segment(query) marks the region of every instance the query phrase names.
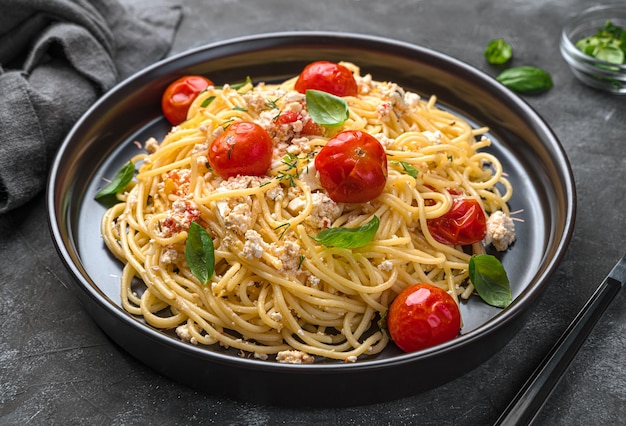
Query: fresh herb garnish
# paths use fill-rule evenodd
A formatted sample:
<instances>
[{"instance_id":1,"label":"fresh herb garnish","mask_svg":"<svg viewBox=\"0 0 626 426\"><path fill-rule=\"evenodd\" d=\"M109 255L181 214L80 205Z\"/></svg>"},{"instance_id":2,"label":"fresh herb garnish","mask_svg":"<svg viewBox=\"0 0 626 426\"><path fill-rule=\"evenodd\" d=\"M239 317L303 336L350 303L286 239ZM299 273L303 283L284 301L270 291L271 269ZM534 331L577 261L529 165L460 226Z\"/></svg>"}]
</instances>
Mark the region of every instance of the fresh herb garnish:
<instances>
[{"instance_id":1,"label":"fresh herb garnish","mask_svg":"<svg viewBox=\"0 0 626 426\"><path fill-rule=\"evenodd\" d=\"M290 227L292 225L288 222L287 222L280 225L273 229L276 230L281 229L281 231L278 237L279 241L280 240L282 239L284 235Z\"/></svg>"},{"instance_id":2,"label":"fresh herb garnish","mask_svg":"<svg viewBox=\"0 0 626 426\"><path fill-rule=\"evenodd\" d=\"M185 256L189 267L194 276L203 284L206 284L213 274L215 265L214 250L213 242L207 231L200 225L193 220L189 228L185 250Z\"/></svg>"},{"instance_id":3,"label":"fresh herb garnish","mask_svg":"<svg viewBox=\"0 0 626 426\"><path fill-rule=\"evenodd\" d=\"M316 237L312 237L314 240L327 247L350 248L356 248L364 246L370 242L374 237L379 227L380 222L378 217L374 216L370 221L363 225L355 228L327 228L318 233Z\"/></svg>"},{"instance_id":4,"label":"fresh herb garnish","mask_svg":"<svg viewBox=\"0 0 626 426\"><path fill-rule=\"evenodd\" d=\"M488 63L496 65L501 65L507 63L512 57L513 53L512 46L502 38L490 40L485 50L484 55Z\"/></svg>"},{"instance_id":5,"label":"fresh herb garnish","mask_svg":"<svg viewBox=\"0 0 626 426\"><path fill-rule=\"evenodd\" d=\"M419 172L416 168L407 162L403 161L397 161L393 160L392 163L400 165L406 173L410 175L411 177L416 178Z\"/></svg>"},{"instance_id":6,"label":"fresh herb garnish","mask_svg":"<svg viewBox=\"0 0 626 426\"><path fill-rule=\"evenodd\" d=\"M280 181L285 181L289 183L289 186L293 187L297 186L294 180L299 177L298 166L299 158L293 154L288 154L283 157L282 162L288 167L284 170L279 170L276 178Z\"/></svg>"},{"instance_id":7,"label":"fresh herb garnish","mask_svg":"<svg viewBox=\"0 0 626 426\"><path fill-rule=\"evenodd\" d=\"M280 97L274 100L268 99L266 101L267 109L270 110L276 109L280 109L280 108L277 102L280 98Z\"/></svg>"},{"instance_id":8,"label":"fresh herb garnish","mask_svg":"<svg viewBox=\"0 0 626 426\"><path fill-rule=\"evenodd\" d=\"M598 30L597 34L578 40L575 44L576 48L588 55L603 61L615 64L624 64L626 60L626 30L614 24L608 19L604 27Z\"/></svg>"},{"instance_id":9,"label":"fresh herb garnish","mask_svg":"<svg viewBox=\"0 0 626 426\"><path fill-rule=\"evenodd\" d=\"M215 100L216 96L211 96L207 98L201 103L201 107L203 107L203 108L208 106Z\"/></svg>"},{"instance_id":10,"label":"fresh herb garnish","mask_svg":"<svg viewBox=\"0 0 626 426\"><path fill-rule=\"evenodd\" d=\"M505 269L499 260L495 257L491 255L478 255L470 257L469 266L469 277L475 288L479 296L488 304L497 307L504 308L512 303L512 294L510 284Z\"/></svg>"},{"instance_id":11,"label":"fresh herb garnish","mask_svg":"<svg viewBox=\"0 0 626 426\"><path fill-rule=\"evenodd\" d=\"M496 78L497 80L510 89L517 92L526 93L540 92L549 90L554 85L550 74L544 70L531 66L521 66L502 71Z\"/></svg>"},{"instance_id":12,"label":"fresh herb garnish","mask_svg":"<svg viewBox=\"0 0 626 426\"><path fill-rule=\"evenodd\" d=\"M129 184L133 177L135 172L135 166L132 161L128 161L116 174L110 183L99 191L94 198L96 200L100 200L114 195L123 190Z\"/></svg>"},{"instance_id":13,"label":"fresh herb garnish","mask_svg":"<svg viewBox=\"0 0 626 426\"><path fill-rule=\"evenodd\" d=\"M237 90L242 89L240 88L244 87L249 84L252 84L252 80L251 80L250 76L247 76L245 81L240 83L237 83L230 85L231 88Z\"/></svg>"},{"instance_id":14,"label":"fresh herb garnish","mask_svg":"<svg viewBox=\"0 0 626 426\"><path fill-rule=\"evenodd\" d=\"M317 124L329 126L340 126L349 118L349 112L347 102L343 98L318 90L306 90L306 103L308 112L311 117Z\"/></svg>"}]
</instances>

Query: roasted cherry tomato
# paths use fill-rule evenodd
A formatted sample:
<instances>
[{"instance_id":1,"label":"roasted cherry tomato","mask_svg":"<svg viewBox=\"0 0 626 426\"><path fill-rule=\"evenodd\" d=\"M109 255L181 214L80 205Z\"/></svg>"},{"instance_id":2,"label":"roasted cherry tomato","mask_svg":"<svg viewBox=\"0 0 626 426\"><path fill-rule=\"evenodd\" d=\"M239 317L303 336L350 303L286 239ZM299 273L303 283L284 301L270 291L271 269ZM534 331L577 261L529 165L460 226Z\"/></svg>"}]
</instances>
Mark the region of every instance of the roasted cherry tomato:
<instances>
[{"instance_id":1,"label":"roasted cherry tomato","mask_svg":"<svg viewBox=\"0 0 626 426\"><path fill-rule=\"evenodd\" d=\"M264 128L253 122L236 122L231 125L210 144L208 155L209 163L214 172L225 179L239 175L251 175L260 176L266 173L271 164L273 152L272 140Z\"/></svg>"},{"instance_id":2,"label":"roasted cherry tomato","mask_svg":"<svg viewBox=\"0 0 626 426\"><path fill-rule=\"evenodd\" d=\"M301 93L305 93L307 89L311 89L323 91L340 97L347 96L356 96L358 92L357 84L351 71L346 67L336 63L325 61L319 61L308 64L300 74L295 84L295 90Z\"/></svg>"},{"instance_id":3,"label":"roasted cherry tomato","mask_svg":"<svg viewBox=\"0 0 626 426\"><path fill-rule=\"evenodd\" d=\"M192 75L181 77L169 85L163 94L161 104L163 114L172 125L177 125L186 120L188 111L191 104L201 92L210 86L215 85L212 81L202 76Z\"/></svg>"},{"instance_id":4,"label":"roasted cherry tomato","mask_svg":"<svg viewBox=\"0 0 626 426\"><path fill-rule=\"evenodd\" d=\"M320 183L328 192L330 198L337 202L350 203L361 203L371 201L381 193L385 186L387 175L387 160L385 150L377 139L365 132L354 130L348 130L339 133L329 140L316 156L315 161L315 167L319 173Z\"/></svg>"},{"instance_id":5,"label":"roasted cherry tomato","mask_svg":"<svg viewBox=\"0 0 626 426\"><path fill-rule=\"evenodd\" d=\"M284 124L290 124L303 119L303 115L295 111L285 111L278 116L276 120L277 124L281 125ZM321 127L311 119L308 119L303 125L302 129L299 133L302 135L318 135L318 136L323 134Z\"/></svg>"},{"instance_id":6,"label":"roasted cherry tomato","mask_svg":"<svg viewBox=\"0 0 626 426\"><path fill-rule=\"evenodd\" d=\"M461 327L460 311L456 302L445 290L430 284L421 283L410 286L401 292L392 302L387 313L387 328L394 343L405 352L413 352L443 343L457 336Z\"/></svg>"},{"instance_id":7,"label":"roasted cherry tomato","mask_svg":"<svg viewBox=\"0 0 626 426\"><path fill-rule=\"evenodd\" d=\"M440 243L450 245L469 245L484 239L487 231L486 222L486 217L478 201L474 199L466 198L455 198L449 211L441 217L433 219L428 219L427 224L428 228L433 238Z\"/></svg>"}]
</instances>

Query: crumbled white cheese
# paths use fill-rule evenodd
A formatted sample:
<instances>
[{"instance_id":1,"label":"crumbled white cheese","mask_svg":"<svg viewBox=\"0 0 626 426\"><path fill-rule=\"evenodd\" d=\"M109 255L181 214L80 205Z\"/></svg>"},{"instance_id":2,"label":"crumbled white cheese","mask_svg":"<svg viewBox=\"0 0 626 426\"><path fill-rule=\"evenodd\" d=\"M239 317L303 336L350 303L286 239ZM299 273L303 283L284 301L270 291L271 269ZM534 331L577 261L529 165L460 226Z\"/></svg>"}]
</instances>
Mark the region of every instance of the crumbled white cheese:
<instances>
[{"instance_id":1,"label":"crumbled white cheese","mask_svg":"<svg viewBox=\"0 0 626 426\"><path fill-rule=\"evenodd\" d=\"M417 107L420 99L420 97L418 94L411 92L406 92L404 96L404 102L407 106L409 108L413 108Z\"/></svg>"},{"instance_id":2,"label":"crumbled white cheese","mask_svg":"<svg viewBox=\"0 0 626 426\"><path fill-rule=\"evenodd\" d=\"M378 265L378 269L382 271L388 271L392 270L393 266L393 263L389 260L385 260Z\"/></svg>"},{"instance_id":3,"label":"crumbled white cheese","mask_svg":"<svg viewBox=\"0 0 626 426\"><path fill-rule=\"evenodd\" d=\"M253 225L252 221L253 217L250 205L247 203L239 203L232 208L224 218L224 224L227 229L242 235L246 233Z\"/></svg>"},{"instance_id":4,"label":"crumbled white cheese","mask_svg":"<svg viewBox=\"0 0 626 426\"><path fill-rule=\"evenodd\" d=\"M383 102L376 108L376 112L380 121L385 121L388 119L392 109L392 106L390 102Z\"/></svg>"},{"instance_id":5,"label":"crumbled white cheese","mask_svg":"<svg viewBox=\"0 0 626 426\"><path fill-rule=\"evenodd\" d=\"M306 223L317 228L327 228L341 215L343 210L342 206L331 199L325 193L317 192L312 194L312 210L310 215L305 219Z\"/></svg>"},{"instance_id":6,"label":"crumbled white cheese","mask_svg":"<svg viewBox=\"0 0 626 426\"><path fill-rule=\"evenodd\" d=\"M177 260L178 256L178 251L172 248L166 248L161 252L160 261L161 263L165 264L169 264L173 263Z\"/></svg>"},{"instance_id":7,"label":"crumbled white cheese","mask_svg":"<svg viewBox=\"0 0 626 426\"><path fill-rule=\"evenodd\" d=\"M150 137L145 143L144 148L149 154L151 154L157 151L159 147L159 143L158 142L154 137Z\"/></svg>"},{"instance_id":8,"label":"crumbled white cheese","mask_svg":"<svg viewBox=\"0 0 626 426\"><path fill-rule=\"evenodd\" d=\"M357 84L359 94L364 95L369 94L374 88L373 79L370 73L363 76L355 76L355 80Z\"/></svg>"},{"instance_id":9,"label":"crumbled white cheese","mask_svg":"<svg viewBox=\"0 0 626 426\"><path fill-rule=\"evenodd\" d=\"M295 137L291 140L289 145L287 146L286 151L289 153L297 156L303 154L309 154L311 151L311 146L310 141L308 137L302 136L304 137ZM302 129L298 130L302 132Z\"/></svg>"},{"instance_id":10,"label":"crumbled white cheese","mask_svg":"<svg viewBox=\"0 0 626 426\"><path fill-rule=\"evenodd\" d=\"M248 230L245 234L246 242L245 242L242 254L248 259L261 258L267 247L267 245L260 234L254 230Z\"/></svg>"},{"instance_id":11,"label":"crumbled white cheese","mask_svg":"<svg viewBox=\"0 0 626 426\"><path fill-rule=\"evenodd\" d=\"M319 179L319 174L315 166L314 161L312 161L302 168L300 175L300 180L304 183L308 185L311 191L315 191L323 188Z\"/></svg>"},{"instance_id":12,"label":"crumbled white cheese","mask_svg":"<svg viewBox=\"0 0 626 426\"><path fill-rule=\"evenodd\" d=\"M288 350L286 351L282 351L277 354L277 361L281 363L294 364L310 364L314 362L314 357L304 352L296 350Z\"/></svg>"},{"instance_id":13,"label":"crumbled white cheese","mask_svg":"<svg viewBox=\"0 0 626 426\"><path fill-rule=\"evenodd\" d=\"M294 272L298 270L300 266L300 254L301 246L294 241L287 240L281 245L277 245L273 251L275 256L282 262L282 270L288 272Z\"/></svg>"},{"instance_id":14,"label":"crumbled white cheese","mask_svg":"<svg viewBox=\"0 0 626 426\"><path fill-rule=\"evenodd\" d=\"M373 135L381 144L384 148L388 148L392 145L395 140L390 138L383 133L378 133Z\"/></svg>"},{"instance_id":15,"label":"crumbled white cheese","mask_svg":"<svg viewBox=\"0 0 626 426\"><path fill-rule=\"evenodd\" d=\"M491 244L499 251L504 251L508 249L509 245L513 243L516 237L514 223L512 219L501 211L496 211L487 219L487 233L485 239L486 244Z\"/></svg>"},{"instance_id":16,"label":"crumbled white cheese","mask_svg":"<svg viewBox=\"0 0 626 426\"><path fill-rule=\"evenodd\" d=\"M306 200L304 196L303 196L292 199L289 203L288 202L287 208L291 213L296 214L300 213L304 208L306 205Z\"/></svg>"},{"instance_id":17,"label":"crumbled white cheese","mask_svg":"<svg viewBox=\"0 0 626 426\"><path fill-rule=\"evenodd\" d=\"M203 154L207 152L209 148L209 144L208 141L206 141L200 144L196 144L192 150L190 155L192 155Z\"/></svg>"},{"instance_id":18,"label":"crumbled white cheese","mask_svg":"<svg viewBox=\"0 0 626 426\"><path fill-rule=\"evenodd\" d=\"M284 191L282 185L278 185L270 189L265 193L266 197L274 201L281 201L284 197Z\"/></svg>"},{"instance_id":19,"label":"crumbled white cheese","mask_svg":"<svg viewBox=\"0 0 626 426\"><path fill-rule=\"evenodd\" d=\"M179 326L175 330L177 335L182 341L194 344L195 346L198 342L197 341L192 335L189 329L189 325L187 324L183 324Z\"/></svg>"},{"instance_id":20,"label":"crumbled white cheese","mask_svg":"<svg viewBox=\"0 0 626 426\"><path fill-rule=\"evenodd\" d=\"M267 108L267 102L265 98L261 94L253 93L245 94L244 93L243 97L249 109L256 111L261 111Z\"/></svg>"},{"instance_id":21,"label":"crumbled white cheese","mask_svg":"<svg viewBox=\"0 0 626 426\"><path fill-rule=\"evenodd\" d=\"M440 144L442 139L442 133L438 130L437 130L433 132L429 131L423 131L422 133L431 143L436 144Z\"/></svg>"},{"instance_id":22,"label":"crumbled white cheese","mask_svg":"<svg viewBox=\"0 0 626 426\"><path fill-rule=\"evenodd\" d=\"M280 322L282 319L283 318L281 313L280 312L272 311L269 314L269 316L273 321Z\"/></svg>"},{"instance_id":23,"label":"crumbled white cheese","mask_svg":"<svg viewBox=\"0 0 626 426\"><path fill-rule=\"evenodd\" d=\"M310 287L317 288L319 285L321 281L322 280L318 277L313 275L310 275L307 279L307 283L308 283Z\"/></svg>"}]
</instances>

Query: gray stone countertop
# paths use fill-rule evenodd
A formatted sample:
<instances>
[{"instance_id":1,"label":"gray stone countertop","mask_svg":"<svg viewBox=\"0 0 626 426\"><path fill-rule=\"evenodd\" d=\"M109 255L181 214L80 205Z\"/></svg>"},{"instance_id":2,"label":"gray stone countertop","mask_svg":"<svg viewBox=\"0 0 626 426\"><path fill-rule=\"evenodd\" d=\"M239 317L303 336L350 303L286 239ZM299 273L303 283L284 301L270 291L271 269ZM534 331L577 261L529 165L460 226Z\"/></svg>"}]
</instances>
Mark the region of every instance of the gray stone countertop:
<instances>
[{"instance_id":1,"label":"gray stone countertop","mask_svg":"<svg viewBox=\"0 0 626 426\"><path fill-rule=\"evenodd\" d=\"M44 194L15 211L0 216L0 334L0 424L226 424L492 424L626 249L626 96L613 96L584 86L575 79L558 51L561 26L570 14L593 4L582 0L384 0L323 0L309 1L263 0L170 0L184 5L184 15L171 55L208 43L245 35L291 30L325 30L370 34L410 42L440 51L494 75L496 71L484 61L483 50L490 39L504 37L515 46L515 65L530 64L546 69L553 75L554 88L547 93L523 98L546 120L561 141L571 163L577 185L577 221L572 241L560 266L529 315L525 326L504 348L480 366L458 378L432 390L390 402L348 408L304 409L271 407L204 394L165 378L139 362L106 337L79 303L70 285L71 278L54 248L47 225ZM539 415L536 424L561 425L620 424L626 417L626 308L626 292L621 292L598 324Z\"/></svg>"}]
</instances>

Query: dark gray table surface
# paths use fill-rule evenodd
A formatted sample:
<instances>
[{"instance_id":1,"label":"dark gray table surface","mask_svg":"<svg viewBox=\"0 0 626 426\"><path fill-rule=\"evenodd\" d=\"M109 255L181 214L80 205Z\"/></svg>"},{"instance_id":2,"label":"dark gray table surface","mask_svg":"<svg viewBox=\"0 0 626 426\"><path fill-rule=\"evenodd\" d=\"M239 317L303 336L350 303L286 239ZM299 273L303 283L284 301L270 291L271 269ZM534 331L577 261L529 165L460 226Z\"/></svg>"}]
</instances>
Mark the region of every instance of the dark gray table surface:
<instances>
[{"instance_id":1,"label":"dark gray table surface","mask_svg":"<svg viewBox=\"0 0 626 426\"><path fill-rule=\"evenodd\" d=\"M626 199L624 195L626 166L626 97L613 96L583 86L573 77L559 52L560 29L568 15L593 3L579 0L421 0L320 0L310 1L264 0L171 0L184 5L184 17L171 54L215 41L251 34L293 30L328 30L371 34L406 41L438 50L494 75L496 71L484 62L483 51L489 39L503 37L515 46L515 65L537 65L552 73L555 87L546 94L524 97L547 121L563 144L573 167L578 192L578 213L574 235L564 259L521 330L500 352L472 371L433 390L391 402L341 409L306 410L270 407L203 394L164 378L127 354L104 335L76 299L69 276L54 249L48 229L43 193L25 206L0 217L0 419L1 424L366 424L489 424L494 421L626 249ZM558 425L619 424L626 418L626 309L626 292L622 292L607 311L538 417L538 424Z\"/></svg>"}]
</instances>

